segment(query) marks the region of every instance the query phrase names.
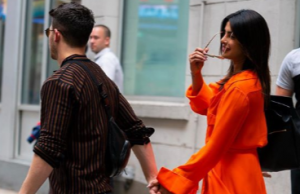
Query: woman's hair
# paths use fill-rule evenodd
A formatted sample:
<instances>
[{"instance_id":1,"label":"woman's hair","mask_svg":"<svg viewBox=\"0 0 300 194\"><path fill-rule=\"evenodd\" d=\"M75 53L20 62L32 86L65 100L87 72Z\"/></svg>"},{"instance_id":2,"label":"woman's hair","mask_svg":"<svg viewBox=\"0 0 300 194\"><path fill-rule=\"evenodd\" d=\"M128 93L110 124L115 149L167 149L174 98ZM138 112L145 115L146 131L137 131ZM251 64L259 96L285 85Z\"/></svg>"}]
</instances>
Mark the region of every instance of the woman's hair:
<instances>
[{"instance_id":1,"label":"woman's hair","mask_svg":"<svg viewBox=\"0 0 300 194\"><path fill-rule=\"evenodd\" d=\"M270 74L268 62L269 58L270 46L270 36L268 27L266 22L264 18L258 13L252 10L241 10L226 16L228 17L224 18L221 24L221 38L224 36L226 23L230 22L231 29L234 35L241 45L246 57L242 70L250 69L257 73L259 79L261 84L265 100L265 103L267 103L269 99L270 95ZM228 73L224 79L219 83L222 87L230 78L234 73L233 63L229 68Z\"/></svg>"}]
</instances>

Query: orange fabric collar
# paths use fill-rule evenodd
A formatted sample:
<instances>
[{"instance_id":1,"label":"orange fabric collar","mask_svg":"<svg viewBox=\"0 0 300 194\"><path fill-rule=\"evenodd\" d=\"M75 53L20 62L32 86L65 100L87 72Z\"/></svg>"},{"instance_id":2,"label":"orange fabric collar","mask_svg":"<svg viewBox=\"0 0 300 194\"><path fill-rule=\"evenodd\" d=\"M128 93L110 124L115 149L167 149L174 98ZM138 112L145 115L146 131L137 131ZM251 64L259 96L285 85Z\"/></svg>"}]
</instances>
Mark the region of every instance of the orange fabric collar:
<instances>
[{"instance_id":1,"label":"orange fabric collar","mask_svg":"<svg viewBox=\"0 0 300 194\"><path fill-rule=\"evenodd\" d=\"M224 87L227 91L227 87L228 88L234 83L240 81L252 79L257 79L258 81L258 77L257 75L254 71L250 70L246 70L244 71L243 71L232 76L225 85Z\"/></svg>"}]
</instances>

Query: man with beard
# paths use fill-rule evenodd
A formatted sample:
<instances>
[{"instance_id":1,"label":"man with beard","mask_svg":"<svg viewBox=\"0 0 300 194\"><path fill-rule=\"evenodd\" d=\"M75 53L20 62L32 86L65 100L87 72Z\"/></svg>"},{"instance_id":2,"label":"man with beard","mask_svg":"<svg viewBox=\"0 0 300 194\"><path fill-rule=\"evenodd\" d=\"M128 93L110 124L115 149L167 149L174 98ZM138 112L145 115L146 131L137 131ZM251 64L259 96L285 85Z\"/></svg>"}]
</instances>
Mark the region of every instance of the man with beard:
<instances>
[{"instance_id":1,"label":"man with beard","mask_svg":"<svg viewBox=\"0 0 300 194\"><path fill-rule=\"evenodd\" d=\"M20 194L35 193L49 176L50 184L50 193L61 194L87 193L108 194L112 189L109 184L109 177L105 175L105 153L107 132L108 128L107 117L104 107L100 101L101 97L93 80L81 66L77 65L74 61L80 61L95 77L97 81L103 85L103 90L108 95L112 115L119 126L126 134L133 147L133 151L139 160L148 183L155 178L157 170L153 152L149 138L146 134L147 129L141 120L137 118L127 101L119 92L117 86L109 79L98 65L86 58L85 53L85 48L94 24L94 18L92 12L84 6L74 3L68 3L59 6L49 12L52 19L51 26L45 31L49 41L51 57L57 61L60 67L57 71L44 82L41 92L41 132L39 140L34 149L34 156L26 178L20 190ZM156 192L154 188L149 193Z\"/></svg>"}]
</instances>

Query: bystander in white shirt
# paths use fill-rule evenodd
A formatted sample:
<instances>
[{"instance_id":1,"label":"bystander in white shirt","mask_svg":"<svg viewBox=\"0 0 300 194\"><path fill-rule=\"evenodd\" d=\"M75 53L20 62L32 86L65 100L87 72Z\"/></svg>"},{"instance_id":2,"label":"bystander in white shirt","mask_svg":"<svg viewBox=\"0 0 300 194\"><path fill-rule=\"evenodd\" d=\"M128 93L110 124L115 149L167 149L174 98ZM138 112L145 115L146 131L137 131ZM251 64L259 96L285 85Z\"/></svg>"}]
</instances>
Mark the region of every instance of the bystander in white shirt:
<instances>
[{"instance_id":1,"label":"bystander in white shirt","mask_svg":"<svg viewBox=\"0 0 300 194\"><path fill-rule=\"evenodd\" d=\"M102 69L106 74L118 87L121 93L123 92L123 75L122 68L118 59L114 53L112 52L111 52L110 48L104 48L98 53L96 55L94 59L94 60Z\"/></svg>"}]
</instances>

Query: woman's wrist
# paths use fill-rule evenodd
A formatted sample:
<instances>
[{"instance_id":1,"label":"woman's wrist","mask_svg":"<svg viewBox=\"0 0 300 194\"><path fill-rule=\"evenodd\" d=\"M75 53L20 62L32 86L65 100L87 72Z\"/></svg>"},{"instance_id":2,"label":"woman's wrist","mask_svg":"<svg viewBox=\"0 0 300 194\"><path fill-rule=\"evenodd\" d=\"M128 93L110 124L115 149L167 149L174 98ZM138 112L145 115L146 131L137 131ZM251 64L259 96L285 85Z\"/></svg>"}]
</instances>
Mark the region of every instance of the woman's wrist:
<instances>
[{"instance_id":1,"label":"woman's wrist","mask_svg":"<svg viewBox=\"0 0 300 194\"><path fill-rule=\"evenodd\" d=\"M190 72L191 76L196 76L200 75L200 70L196 71L192 71Z\"/></svg>"}]
</instances>

